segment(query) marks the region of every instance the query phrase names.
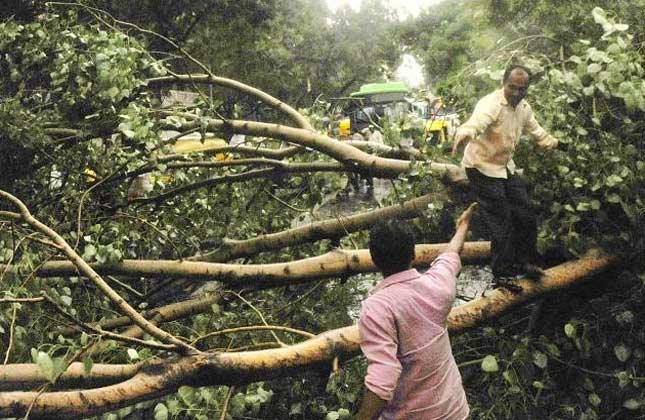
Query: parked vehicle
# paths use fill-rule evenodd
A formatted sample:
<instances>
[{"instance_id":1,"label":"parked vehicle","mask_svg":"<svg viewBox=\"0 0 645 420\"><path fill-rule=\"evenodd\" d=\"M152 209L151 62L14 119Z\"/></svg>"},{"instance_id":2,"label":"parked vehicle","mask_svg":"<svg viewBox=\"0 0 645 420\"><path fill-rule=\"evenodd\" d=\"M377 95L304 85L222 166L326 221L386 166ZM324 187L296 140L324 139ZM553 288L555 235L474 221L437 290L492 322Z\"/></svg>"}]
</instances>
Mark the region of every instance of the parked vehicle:
<instances>
[{"instance_id":1,"label":"parked vehicle","mask_svg":"<svg viewBox=\"0 0 645 420\"><path fill-rule=\"evenodd\" d=\"M441 97L436 97L429 101L416 102L414 106L418 109L418 113L426 122L424 129L424 139L430 144L434 145L444 143L455 134L457 128L460 124L459 118L457 113L445 107Z\"/></svg>"},{"instance_id":2,"label":"parked vehicle","mask_svg":"<svg viewBox=\"0 0 645 420\"><path fill-rule=\"evenodd\" d=\"M402 120L411 113L425 121L424 128L423 140L432 144L440 144L448 140L454 133L459 124L458 115L445 107L440 97L434 97L428 101L415 101L411 99L411 92L403 82L386 82L382 83L373 83L362 85L358 91L350 94L351 100L344 113L345 117L338 122L340 137L348 137L355 133L359 133L371 126L377 128L381 127L381 120L386 118L390 121L398 121Z\"/></svg>"},{"instance_id":3,"label":"parked vehicle","mask_svg":"<svg viewBox=\"0 0 645 420\"><path fill-rule=\"evenodd\" d=\"M390 120L402 119L410 109L410 103L407 97L410 92L406 85L401 82L386 82L384 83L374 83L362 85L359 91L349 94L352 99L349 106L346 111L346 115L349 119L350 126L349 129L350 133L360 132L371 125L375 127L380 127L380 120L386 117Z\"/></svg>"}]
</instances>

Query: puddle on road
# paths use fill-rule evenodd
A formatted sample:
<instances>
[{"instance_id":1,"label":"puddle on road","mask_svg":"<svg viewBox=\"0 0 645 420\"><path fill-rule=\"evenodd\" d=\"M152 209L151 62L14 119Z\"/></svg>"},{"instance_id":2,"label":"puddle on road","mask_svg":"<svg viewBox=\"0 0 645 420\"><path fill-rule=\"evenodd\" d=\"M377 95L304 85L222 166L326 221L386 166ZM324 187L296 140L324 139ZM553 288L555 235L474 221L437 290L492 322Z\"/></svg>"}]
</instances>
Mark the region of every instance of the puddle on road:
<instances>
[{"instance_id":1,"label":"puddle on road","mask_svg":"<svg viewBox=\"0 0 645 420\"><path fill-rule=\"evenodd\" d=\"M493 277L488 266L474 266L464 266L457 280L457 298L452 306L459 306L471 300L481 297L485 290L492 290L491 285ZM356 293L362 297L357 304L348 309L348 314L354 321L358 321L360 314L360 301L367 297L369 290L383 278L379 274L371 273L362 274L356 275Z\"/></svg>"}]
</instances>

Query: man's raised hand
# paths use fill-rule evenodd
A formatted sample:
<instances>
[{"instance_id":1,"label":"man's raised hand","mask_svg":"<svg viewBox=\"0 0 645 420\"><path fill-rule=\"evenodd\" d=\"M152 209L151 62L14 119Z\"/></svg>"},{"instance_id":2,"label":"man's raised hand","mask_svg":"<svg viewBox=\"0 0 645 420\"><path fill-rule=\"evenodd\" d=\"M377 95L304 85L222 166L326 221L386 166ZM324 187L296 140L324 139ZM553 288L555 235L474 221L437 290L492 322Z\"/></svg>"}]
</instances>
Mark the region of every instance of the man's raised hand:
<instances>
[{"instance_id":1,"label":"man's raised hand","mask_svg":"<svg viewBox=\"0 0 645 420\"><path fill-rule=\"evenodd\" d=\"M456 223L457 230L460 226L465 225L467 226L469 223L473 213L478 204L477 202L472 202L466 210L464 210L457 220Z\"/></svg>"}]
</instances>

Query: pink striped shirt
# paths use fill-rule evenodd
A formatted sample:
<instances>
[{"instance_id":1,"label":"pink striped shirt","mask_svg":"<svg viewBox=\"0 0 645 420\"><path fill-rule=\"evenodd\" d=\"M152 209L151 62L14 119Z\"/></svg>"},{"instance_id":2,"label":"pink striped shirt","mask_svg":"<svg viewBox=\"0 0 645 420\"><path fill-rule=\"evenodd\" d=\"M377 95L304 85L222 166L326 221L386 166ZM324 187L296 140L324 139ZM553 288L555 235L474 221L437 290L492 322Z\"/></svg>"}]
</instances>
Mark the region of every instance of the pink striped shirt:
<instances>
[{"instance_id":1,"label":"pink striped shirt","mask_svg":"<svg viewBox=\"0 0 645 420\"><path fill-rule=\"evenodd\" d=\"M373 289L370 296L363 302L359 325L361 348L368 361L368 367L365 383L368 389L389 403L379 419L384 420L402 419L407 420L462 420L468 417L469 410L460 374L452 354L446 323L447 317L456 295L456 277L462 267L458 253L442 253L433 263L431 268L422 275L415 269L399 272L384 279Z\"/></svg>"}]
</instances>

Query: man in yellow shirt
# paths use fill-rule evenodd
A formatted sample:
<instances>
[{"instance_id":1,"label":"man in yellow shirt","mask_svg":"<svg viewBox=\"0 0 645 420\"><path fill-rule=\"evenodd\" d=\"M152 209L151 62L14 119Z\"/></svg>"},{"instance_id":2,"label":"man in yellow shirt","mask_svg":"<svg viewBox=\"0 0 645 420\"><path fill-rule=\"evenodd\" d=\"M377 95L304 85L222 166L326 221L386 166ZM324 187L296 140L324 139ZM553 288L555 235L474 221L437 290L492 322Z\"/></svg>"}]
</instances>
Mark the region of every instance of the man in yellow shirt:
<instances>
[{"instance_id":1,"label":"man in yellow shirt","mask_svg":"<svg viewBox=\"0 0 645 420\"><path fill-rule=\"evenodd\" d=\"M478 102L470 119L457 130L452 153L454 157L461 144L467 142L462 162L473 190L480 205L480 209L491 236L492 246L491 268L495 277L501 279L517 275L539 278L542 272L534 263L537 256L536 247L537 225L535 213L528 195L525 182L517 175L513 155L522 134L528 134L539 146L549 149L557 146L558 141L550 135L537 123L530 105L524 100L530 81L530 73L524 66L512 65L505 70L502 88L487 95Z\"/></svg>"}]
</instances>

